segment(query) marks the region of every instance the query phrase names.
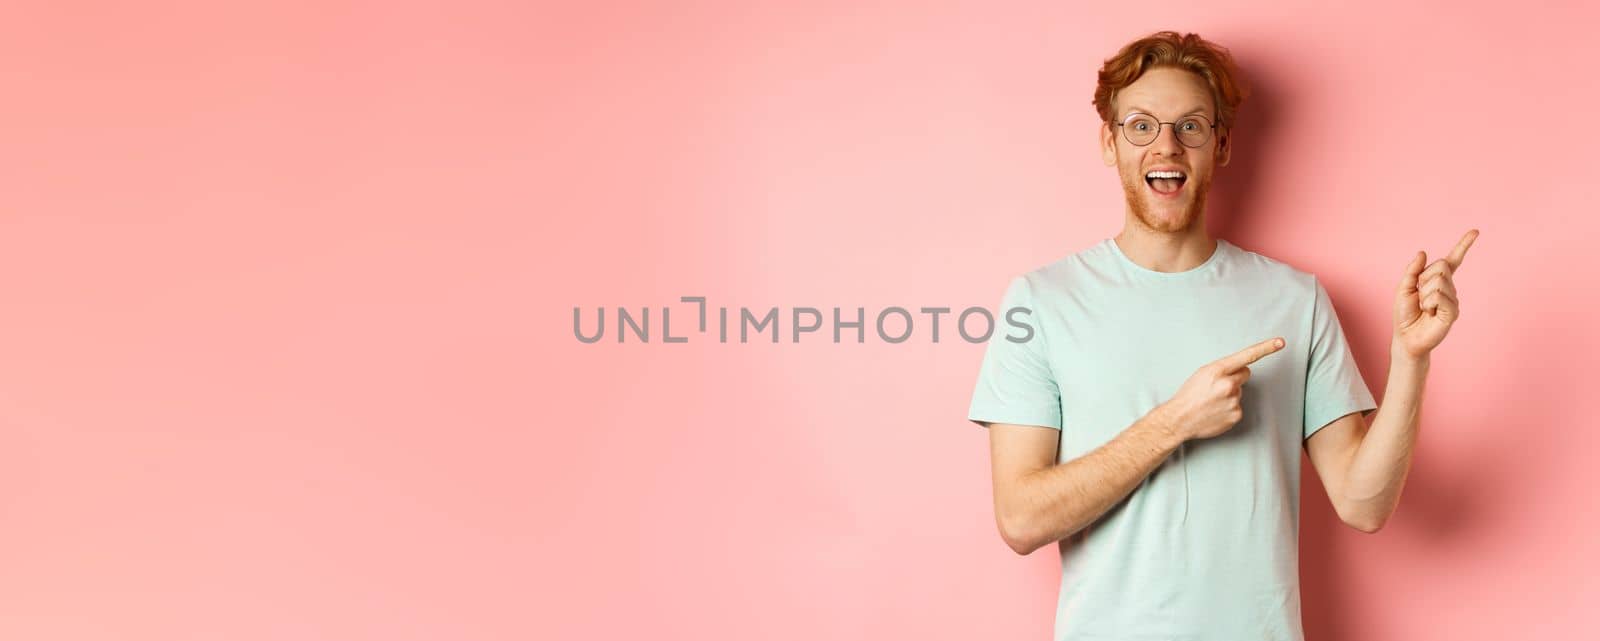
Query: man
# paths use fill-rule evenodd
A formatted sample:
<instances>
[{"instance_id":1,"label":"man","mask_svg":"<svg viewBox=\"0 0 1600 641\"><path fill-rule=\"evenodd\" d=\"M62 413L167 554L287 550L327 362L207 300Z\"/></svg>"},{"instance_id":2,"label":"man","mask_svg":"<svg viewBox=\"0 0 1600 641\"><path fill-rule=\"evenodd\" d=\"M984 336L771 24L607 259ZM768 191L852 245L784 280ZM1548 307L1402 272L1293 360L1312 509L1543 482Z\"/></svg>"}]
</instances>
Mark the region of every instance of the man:
<instances>
[{"instance_id":1,"label":"man","mask_svg":"<svg viewBox=\"0 0 1600 641\"><path fill-rule=\"evenodd\" d=\"M987 347L968 418L990 429L996 520L1004 541L1020 555L1058 541L1063 568L1054 638L1061 640L1302 641L1298 571L1300 451L1303 444L1342 522L1364 532L1377 532L1396 508L1411 462L1429 357L1460 313L1452 277L1478 232L1470 230L1448 256L1429 264L1420 251L1406 267L1394 299L1395 323L1384 403L1379 407L1362 379L1325 290L1313 275L1207 235L1203 205L1215 170L1229 161L1234 112L1247 93L1228 51L1196 36L1162 32L1129 44L1101 69L1094 102L1104 122L1099 133L1104 163L1117 168L1126 198L1125 225L1119 234L1012 280L1001 309L1030 308L1032 339L996 334Z\"/></svg>"}]
</instances>

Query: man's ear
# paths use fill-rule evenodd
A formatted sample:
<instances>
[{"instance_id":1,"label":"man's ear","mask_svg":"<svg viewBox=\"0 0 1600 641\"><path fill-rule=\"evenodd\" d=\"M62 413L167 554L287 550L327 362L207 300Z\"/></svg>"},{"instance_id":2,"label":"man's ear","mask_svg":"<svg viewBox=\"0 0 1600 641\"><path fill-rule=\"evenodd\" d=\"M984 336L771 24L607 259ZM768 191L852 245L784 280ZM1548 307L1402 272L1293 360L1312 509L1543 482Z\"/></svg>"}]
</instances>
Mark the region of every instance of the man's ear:
<instances>
[{"instance_id":1,"label":"man's ear","mask_svg":"<svg viewBox=\"0 0 1600 641\"><path fill-rule=\"evenodd\" d=\"M1218 166L1226 166L1231 158L1232 140L1231 132L1225 132L1219 138L1219 144L1217 152Z\"/></svg>"},{"instance_id":2,"label":"man's ear","mask_svg":"<svg viewBox=\"0 0 1600 641\"><path fill-rule=\"evenodd\" d=\"M1115 135L1110 124L1111 123L1102 123L1100 130L1100 142L1103 164L1109 167L1115 167L1117 162L1116 155Z\"/></svg>"}]
</instances>

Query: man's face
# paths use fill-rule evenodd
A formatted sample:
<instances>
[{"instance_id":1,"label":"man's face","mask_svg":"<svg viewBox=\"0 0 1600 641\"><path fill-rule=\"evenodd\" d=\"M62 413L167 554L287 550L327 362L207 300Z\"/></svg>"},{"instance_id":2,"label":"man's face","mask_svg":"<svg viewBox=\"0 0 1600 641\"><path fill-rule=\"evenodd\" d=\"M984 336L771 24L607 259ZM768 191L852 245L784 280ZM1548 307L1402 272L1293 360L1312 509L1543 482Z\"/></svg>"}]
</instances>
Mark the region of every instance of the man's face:
<instances>
[{"instance_id":1,"label":"man's face","mask_svg":"<svg viewBox=\"0 0 1600 641\"><path fill-rule=\"evenodd\" d=\"M1129 114L1137 112L1153 116L1161 122L1171 123L1196 112L1215 124L1217 117L1212 95L1204 79L1195 73L1171 68L1156 68L1145 72L1137 81L1117 93L1113 108L1114 123L1101 126L1102 155L1105 165L1117 167L1130 211L1137 221L1150 230L1162 232L1185 232L1200 220L1215 167L1228 164L1229 146L1218 128L1201 147L1190 148L1179 142L1173 125L1161 125L1156 140L1144 146L1132 145L1116 123L1123 122ZM1161 169L1174 170L1185 175L1181 181L1168 180L1161 182L1146 180L1149 172ZM1157 187L1169 187L1165 193Z\"/></svg>"}]
</instances>

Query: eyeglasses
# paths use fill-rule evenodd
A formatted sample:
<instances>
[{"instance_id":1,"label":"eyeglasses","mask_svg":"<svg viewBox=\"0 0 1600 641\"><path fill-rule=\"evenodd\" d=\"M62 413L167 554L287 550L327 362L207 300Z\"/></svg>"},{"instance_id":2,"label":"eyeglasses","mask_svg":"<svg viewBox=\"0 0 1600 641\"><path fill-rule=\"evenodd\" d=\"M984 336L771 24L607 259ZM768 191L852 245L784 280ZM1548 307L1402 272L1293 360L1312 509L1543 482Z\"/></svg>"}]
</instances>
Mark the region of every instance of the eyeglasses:
<instances>
[{"instance_id":1,"label":"eyeglasses","mask_svg":"<svg viewBox=\"0 0 1600 641\"><path fill-rule=\"evenodd\" d=\"M1186 116L1175 122L1162 122L1149 115L1137 112L1130 114L1122 123L1115 123L1122 128L1125 138L1134 146L1145 146L1155 141L1159 134L1161 125L1172 125L1178 139L1184 146L1195 148L1202 146L1209 140L1214 129L1218 127L1203 116L1197 115Z\"/></svg>"}]
</instances>

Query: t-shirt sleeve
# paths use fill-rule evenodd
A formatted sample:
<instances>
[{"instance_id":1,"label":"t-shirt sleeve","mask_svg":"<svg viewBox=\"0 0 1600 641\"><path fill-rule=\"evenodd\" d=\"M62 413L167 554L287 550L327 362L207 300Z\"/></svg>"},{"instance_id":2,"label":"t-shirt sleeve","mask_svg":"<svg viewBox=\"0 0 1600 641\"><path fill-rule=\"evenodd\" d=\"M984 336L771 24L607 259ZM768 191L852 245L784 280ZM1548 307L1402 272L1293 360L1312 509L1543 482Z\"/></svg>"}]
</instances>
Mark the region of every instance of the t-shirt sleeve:
<instances>
[{"instance_id":1,"label":"t-shirt sleeve","mask_svg":"<svg viewBox=\"0 0 1600 641\"><path fill-rule=\"evenodd\" d=\"M1061 414L1059 390L1047 358L1047 348L1031 286L1026 277L1020 275L1010 283L996 317L995 328L988 341L969 409L969 420L987 428L990 423L1000 423L1061 428Z\"/></svg>"},{"instance_id":2,"label":"t-shirt sleeve","mask_svg":"<svg viewBox=\"0 0 1600 641\"><path fill-rule=\"evenodd\" d=\"M1354 412L1366 412L1378 407L1359 371L1328 294L1319 282L1314 280L1315 296L1311 326L1311 349L1306 380L1303 433L1305 439L1337 419Z\"/></svg>"}]
</instances>

